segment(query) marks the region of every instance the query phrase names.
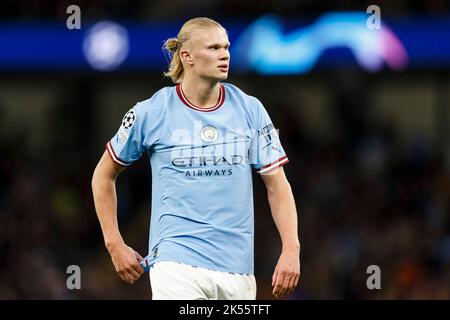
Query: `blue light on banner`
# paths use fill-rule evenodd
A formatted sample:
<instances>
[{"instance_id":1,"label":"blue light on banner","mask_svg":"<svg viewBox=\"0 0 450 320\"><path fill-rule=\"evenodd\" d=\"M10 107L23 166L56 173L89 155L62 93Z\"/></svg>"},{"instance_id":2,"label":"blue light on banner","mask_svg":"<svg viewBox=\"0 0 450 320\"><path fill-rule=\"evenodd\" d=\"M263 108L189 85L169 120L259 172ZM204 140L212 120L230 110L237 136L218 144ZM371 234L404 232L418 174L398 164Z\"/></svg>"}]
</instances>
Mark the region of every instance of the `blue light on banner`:
<instances>
[{"instance_id":1,"label":"blue light on banner","mask_svg":"<svg viewBox=\"0 0 450 320\"><path fill-rule=\"evenodd\" d=\"M284 20L273 15L264 16L249 24L236 24L223 21L223 25L227 27L231 44L231 72L255 72L263 74L301 74L317 70L327 70L337 68L358 67L371 73L383 69L394 70L430 68L443 69L450 69L450 40L450 17L431 18L425 17L402 17L402 19L387 19L382 22L381 29L369 30L366 25L367 14L362 13L346 12L324 14L307 24L303 18ZM43 71L77 71L82 70L156 72L160 73L167 68L168 61L161 49L164 40L177 34L181 23L157 23L137 24L102 21L91 25L83 24L81 30L68 30L64 24L34 23L0 23L0 71L24 72Z\"/></svg>"},{"instance_id":2,"label":"blue light on banner","mask_svg":"<svg viewBox=\"0 0 450 320\"><path fill-rule=\"evenodd\" d=\"M253 70L263 74L292 74L309 72L314 67L321 56L327 49L343 47L350 50L358 64L367 71L378 71L386 63L391 69L398 70L405 68L408 60L406 52L400 41L392 31L383 23L380 30L369 30L366 25L367 15L360 13L330 13L322 16L312 25L295 30L287 34L283 34L281 19L271 15L260 18L246 29L234 44L232 55L237 62L239 69Z\"/></svg>"},{"instance_id":3,"label":"blue light on banner","mask_svg":"<svg viewBox=\"0 0 450 320\"><path fill-rule=\"evenodd\" d=\"M129 43L127 30L119 24L107 21L103 21L96 24L89 29L83 43L83 51L86 59L94 69L106 71L110 71L118 68L128 55L129 49Z\"/></svg>"}]
</instances>

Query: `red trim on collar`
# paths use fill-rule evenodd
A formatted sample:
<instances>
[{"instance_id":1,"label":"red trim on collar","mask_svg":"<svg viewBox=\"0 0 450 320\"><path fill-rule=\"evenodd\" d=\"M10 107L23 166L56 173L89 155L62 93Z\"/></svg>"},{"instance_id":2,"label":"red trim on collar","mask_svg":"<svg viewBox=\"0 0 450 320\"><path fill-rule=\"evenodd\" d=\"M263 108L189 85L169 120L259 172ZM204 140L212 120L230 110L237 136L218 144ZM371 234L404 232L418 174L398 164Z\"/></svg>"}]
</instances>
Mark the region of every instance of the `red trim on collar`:
<instances>
[{"instance_id":1,"label":"red trim on collar","mask_svg":"<svg viewBox=\"0 0 450 320\"><path fill-rule=\"evenodd\" d=\"M221 83L220 85L220 91L219 98L217 102L213 107L207 108L201 108L195 105L188 101L186 97L185 97L181 87L181 83L176 86L176 91L181 101L188 107L197 111L206 112L210 112L216 110L221 107L225 100L225 91L224 87Z\"/></svg>"}]
</instances>

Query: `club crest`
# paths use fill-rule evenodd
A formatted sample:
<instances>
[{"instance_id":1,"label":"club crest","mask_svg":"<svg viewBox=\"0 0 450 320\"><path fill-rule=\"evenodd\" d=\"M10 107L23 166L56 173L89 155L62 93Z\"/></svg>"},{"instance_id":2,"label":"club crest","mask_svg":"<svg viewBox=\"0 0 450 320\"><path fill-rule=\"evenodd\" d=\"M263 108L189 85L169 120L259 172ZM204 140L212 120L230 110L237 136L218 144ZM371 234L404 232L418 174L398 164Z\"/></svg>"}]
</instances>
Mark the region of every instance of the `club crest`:
<instances>
[{"instance_id":1,"label":"club crest","mask_svg":"<svg viewBox=\"0 0 450 320\"><path fill-rule=\"evenodd\" d=\"M210 125L207 125L201 129L200 135L202 140L209 143L214 142L218 137L218 132L216 128Z\"/></svg>"}]
</instances>

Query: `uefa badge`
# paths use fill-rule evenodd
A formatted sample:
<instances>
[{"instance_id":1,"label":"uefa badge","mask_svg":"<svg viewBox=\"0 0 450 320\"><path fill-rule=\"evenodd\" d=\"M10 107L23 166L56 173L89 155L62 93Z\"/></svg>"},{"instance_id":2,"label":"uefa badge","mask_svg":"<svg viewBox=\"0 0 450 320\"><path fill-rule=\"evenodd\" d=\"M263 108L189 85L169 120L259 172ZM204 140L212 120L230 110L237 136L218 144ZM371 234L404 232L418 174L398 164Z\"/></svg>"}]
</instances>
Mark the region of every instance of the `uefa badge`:
<instances>
[{"instance_id":1,"label":"uefa badge","mask_svg":"<svg viewBox=\"0 0 450 320\"><path fill-rule=\"evenodd\" d=\"M214 142L218 137L218 132L216 128L210 125L207 125L201 129L200 135L202 140L209 143Z\"/></svg>"},{"instance_id":2,"label":"uefa badge","mask_svg":"<svg viewBox=\"0 0 450 320\"><path fill-rule=\"evenodd\" d=\"M133 110L129 110L125 115L123 119L122 124L125 129L127 129L131 128L136 118L135 112Z\"/></svg>"}]
</instances>

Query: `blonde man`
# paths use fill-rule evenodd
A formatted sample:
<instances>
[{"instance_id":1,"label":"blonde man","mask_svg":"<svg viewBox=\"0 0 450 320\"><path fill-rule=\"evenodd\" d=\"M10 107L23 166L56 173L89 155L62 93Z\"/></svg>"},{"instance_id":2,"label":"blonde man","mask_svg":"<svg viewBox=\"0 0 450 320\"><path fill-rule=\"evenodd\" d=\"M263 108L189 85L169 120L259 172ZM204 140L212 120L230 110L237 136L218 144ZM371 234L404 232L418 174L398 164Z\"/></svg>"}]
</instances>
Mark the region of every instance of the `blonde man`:
<instances>
[{"instance_id":1,"label":"blonde man","mask_svg":"<svg viewBox=\"0 0 450 320\"><path fill-rule=\"evenodd\" d=\"M149 99L138 103L124 116L122 124L117 133L106 145L106 150L95 170L92 181L95 205L106 245L118 275L131 284L141 276L145 268L149 268L153 299L256 299L256 289L253 260L254 222L252 182L252 168L258 170L265 184L272 215L281 237L282 250L272 278L273 293L277 298L291 293L297 285L300 274L300 246L297 229L297 213L291 189L282 167L288 160L270 118L260 101L230 84L220 82L227 79L230 63L229 42L226 30L217 22L208 18L196 18L185 22L176 38L167 39L164 46L172 56L167 75L177 86L162 88ZM116 214L117 202L115 188L116 178L125 168L141 157L144 152L148 153L152 170L152 212L148 256L143 258L125 243L119 231Z\"/></svg>"}]
</instances>

